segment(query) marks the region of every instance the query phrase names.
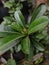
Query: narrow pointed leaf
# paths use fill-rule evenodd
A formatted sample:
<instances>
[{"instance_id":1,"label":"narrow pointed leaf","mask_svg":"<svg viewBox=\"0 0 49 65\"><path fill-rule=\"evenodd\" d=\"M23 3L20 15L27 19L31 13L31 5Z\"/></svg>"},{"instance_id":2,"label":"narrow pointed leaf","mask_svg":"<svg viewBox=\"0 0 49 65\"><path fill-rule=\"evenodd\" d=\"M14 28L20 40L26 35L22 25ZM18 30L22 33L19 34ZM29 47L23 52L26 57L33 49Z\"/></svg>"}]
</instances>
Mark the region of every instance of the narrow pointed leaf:
<instances>
[{"instance_id":1,"label":"narrow pointed leaf","mask_svg":"<svg viewBox=\"0 0 49 65\"><path fill-rule=\"evenodd\" d=\"M20 10L17 10L14 14L14 16L16 20L16 22L20 24L24 29L25 25L25 21L23 16Z\"/></svg>"},{"instance_id":2,"label":"narrow pointed leaf","mask_svg":"<svg viewBox=\"0 0 49 65\"><path fill-rule=\"evenodd\" d=\"M44 4L41 4L37 7L36 7L32 15L32 17L30 23L35 20L35 19L40 17L41 16L46 12L47 8L48 7Z\"/></svg>"},{"instance_id":3,"label":"narrow pointed leaf","mask_svg":"<svg viewBox=\"0 0 49 65\"><path fill-rule=\"evenodd\" d=\"M49 22L49 21L48 17L44 16L41 17L37 18L39 19L35 19L34 22L33 20L29 27L28 32L28 34L34 33L42 29L46 26L47 26L47 25Z\"/></svg>"},{"instance_id":4,"label":"narrow pointed leaf","mask_svg":"<svg viewBox=\"0 0 49 65\"><path fill-rule=\"evenodd\" d=\"M22 49L22 50L25 54L29 54L30 50L30 41L28 37L27 37L23 39L21 43Z\"/></svg>"}]
</instances>

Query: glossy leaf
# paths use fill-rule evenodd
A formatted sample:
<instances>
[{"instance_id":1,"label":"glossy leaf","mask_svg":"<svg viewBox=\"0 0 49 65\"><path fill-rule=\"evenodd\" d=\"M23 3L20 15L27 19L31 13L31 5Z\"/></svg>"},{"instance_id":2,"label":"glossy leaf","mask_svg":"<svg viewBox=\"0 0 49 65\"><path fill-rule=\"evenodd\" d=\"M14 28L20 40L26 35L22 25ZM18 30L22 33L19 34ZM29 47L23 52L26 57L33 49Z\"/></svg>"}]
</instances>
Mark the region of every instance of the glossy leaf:
<instances>
[{"instance_id":1,"label":"glossy leaf","mask_svg":"<svg viewBox=\"0 0 49 65\"><path fill-rule=\"evenodd\" d=\"M30 41L28 37L26 37L22 40L21 44L22 50L25 54L29 54L30 50Z\"/></svg>"},{"instance_id":2,"label":"glossy leaf","mask_svg":"<svg viewBox=\"0 0 49 65\"><path fill-rule=\"evenodd\" d=\"M46 12L47 8L48 7L44 4L40 4L38 7L37 6L33 12L32 17L30 23L35 20L35 19L40 17L41 16Z\"/></svg>"},{"instance_id":3,"label":"glossy leaf","mask_svg":"<svg viewBox=\"0 0 49 65\"><path fill-rule=\"evenodd\" d=\"M16 65L16 63L14 59L10 59L7 61L7 65Z\"/></svg>"},{"instance_id":4,"label":"glossy leaf","mask_svg":"<svg viewBox=\"0 0 49 65\"><path fill-rule=\"evenodd\" d=\"M15 18L17 23L19 23L24 29L25 25L25 21L23 16L20 10L16 10L15 14L14 12L14 16Z\"/></svg>"},{"instance_id":5,"label":"glossy leaf","mask_svg":"<svg viewBox=\"0 0 49 65\"><path fill-rule=\"evenodd\" d=\"M42 29L46 26L47 26L47 25L49 22L49 21L48 17L44 16L43 16L41 17L40 17L36 19L33 21L32 22L29 27L28 32L28 34L34 33Z\"/></svg>"}]
</instances>

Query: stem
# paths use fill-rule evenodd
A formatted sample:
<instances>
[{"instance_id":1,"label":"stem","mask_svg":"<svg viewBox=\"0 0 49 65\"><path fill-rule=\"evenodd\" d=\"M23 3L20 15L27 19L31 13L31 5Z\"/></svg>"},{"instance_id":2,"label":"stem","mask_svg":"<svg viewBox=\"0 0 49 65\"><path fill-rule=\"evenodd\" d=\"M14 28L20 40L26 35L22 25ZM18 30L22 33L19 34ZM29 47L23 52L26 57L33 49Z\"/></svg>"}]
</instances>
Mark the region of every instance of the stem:
<instances>
[{"instance_id":1,"label":"stem","mask_svg":"<svg viewBox=\"0 0 49 65\"><path fill-rule=\"evenodd\" d=\"M12 60L13 58L13 54L11 52L10 56Z\"/></svg>"}]
</instances>

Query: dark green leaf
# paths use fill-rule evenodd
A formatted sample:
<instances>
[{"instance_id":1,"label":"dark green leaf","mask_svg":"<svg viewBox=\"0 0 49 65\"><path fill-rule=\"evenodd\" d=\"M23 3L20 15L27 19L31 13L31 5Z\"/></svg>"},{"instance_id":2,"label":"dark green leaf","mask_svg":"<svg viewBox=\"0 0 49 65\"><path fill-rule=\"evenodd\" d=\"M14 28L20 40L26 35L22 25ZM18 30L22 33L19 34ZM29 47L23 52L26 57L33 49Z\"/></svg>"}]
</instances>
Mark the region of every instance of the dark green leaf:
<instances>
[{"instance_id":1,"label":"dark green leaf","mask_svg":"<svg viewBox=\"0 0 49 65\"><path fill-rule=\"evenodd\" d=\"M18 33L14 33L2 32L2 33L6 35L2 38L0 38L0 55L7 51L7 50L12 49L10 48L14 46L18 43L19 43L18 39L24 36ZM7 36L7 34L8 34L8 35ZM16 40L17 40L17 41L16 42Z\"/></svg>"},{"instance_id":2,"label":"dark green leaf","mask_svg":"<svg viewBox=\"0 0 49 65\"><path fill-rule=\"evenodd\" d=\"M30 52L28 57L29 61L32 61L34 54L34 49L33 44L30 44Z\"/></svg>"},{"instance_id":3,"label":"dark green leaf","mask_svg":"<svg viewBox=\"0 0 49 65\"><path fill-rule=\"evenodd\" d=\"M32 17L30 23L36 19L37 18L41 16L46 12L47 8L48 7L44 4L41 4L37 7L36 7L32 15Z\"/></svg>"},{"instance_id":4,"label":"dark green leaf","mask_svg":"<svg viewBox=\"0 0 49 65\"><path fill-rule=\"evenodd\" d=\"M26 37L22 40L21 44L22 48L22 50L25 54L29 54L30 52L30 41L28 37Z\"/></svg>"},{"instance_id":5,"label":"dark green leaf","mask_svg":"<svg viewBox=\"0 0 49 65\"><path fill-rule=\"evenodd\" d=\"M32 41L34 46L34 47L40 51L44 51L45 50L43 45L42 44L42 43L36 41Z\"/></svg>"},{"instance_id":6,"label":"dark green leaf","mask_svg":"<svg viewBox=\"0 0 49 65\"><path fill-rule=\"evenodd\" d=\"M0 37L5 37L9 35L10 37L10 35L14 35L19 34L18 32L6 31L2 30L4 31L0 31Z\"/></svg>"},{"instance_id":7,"label":"dark green leaf","mask_svg":"<svg viewBox=\"0 0 49 65\"><path fill-rule=\"evenodd\" d=\"M28 32L28 34L34 33L42 29L46 26L47 26L47 25L49 22L49 21L48 17L44 16L41 17L37 18L39 19L35 19L34 22L33 20L29 27Z\"/></svg>"},{"instance_id":8,"label":"dark green leaf","mask_svg":"<svg viewBox=\"0 0 49 65\"><path fill-rule=\"evenodd\" d=\"M40 41L40 40L45 38L47 36L41 33L39 33L34 37L37 39Z\"/></svg>"}]
</instances>

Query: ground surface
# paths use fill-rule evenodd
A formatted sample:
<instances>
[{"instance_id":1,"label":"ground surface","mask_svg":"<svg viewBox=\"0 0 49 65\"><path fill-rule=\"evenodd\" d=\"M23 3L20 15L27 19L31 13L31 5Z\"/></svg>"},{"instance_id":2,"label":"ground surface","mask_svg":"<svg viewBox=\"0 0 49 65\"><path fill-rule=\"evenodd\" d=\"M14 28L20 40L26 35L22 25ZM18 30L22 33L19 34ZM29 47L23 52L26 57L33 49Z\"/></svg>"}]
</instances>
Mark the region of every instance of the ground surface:
<instances>
[{"instance_id":1,"label":"ground surface","mask_svg":"<svg viewBox=\"0 0 49 65\"><path fill-rule=\"evenodd\" d=\"M47 3L45 4L49 5L49 0L36 0L36 4L39 5L41 3Z\"/></svg>"}]
</instances>

